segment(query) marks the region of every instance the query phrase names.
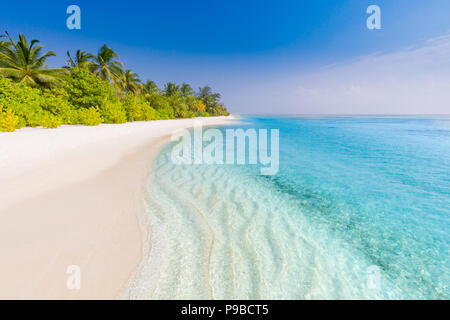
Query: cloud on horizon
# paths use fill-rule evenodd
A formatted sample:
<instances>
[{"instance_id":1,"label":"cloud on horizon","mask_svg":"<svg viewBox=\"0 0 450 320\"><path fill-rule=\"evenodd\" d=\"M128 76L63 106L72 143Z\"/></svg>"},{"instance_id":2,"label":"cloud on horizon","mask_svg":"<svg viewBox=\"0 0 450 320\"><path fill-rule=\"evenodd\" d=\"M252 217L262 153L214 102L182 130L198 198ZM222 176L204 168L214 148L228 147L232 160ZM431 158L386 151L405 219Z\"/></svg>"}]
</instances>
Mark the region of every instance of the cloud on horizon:
<instances>
[{"instance_id":1,"label":"cloud on horizon","mask_svg":"<svg viewBox=\"0 0 450 320\"><path fill-rule=\"evenodd\" d=\"M293 76L263 81L246 88L248 98L243 101L246 105L239 104L243 107L238 109L252 109L247 113L255 113L352 114L450 114L450 33L443 36L426 41L423 45L391 53L375 54L341 65L328 66L316 72L301 76ZM255 97L260 98L259 104L255 106ZM241 98L244 93L238 94Z\"/></svg>"}]
</instances>

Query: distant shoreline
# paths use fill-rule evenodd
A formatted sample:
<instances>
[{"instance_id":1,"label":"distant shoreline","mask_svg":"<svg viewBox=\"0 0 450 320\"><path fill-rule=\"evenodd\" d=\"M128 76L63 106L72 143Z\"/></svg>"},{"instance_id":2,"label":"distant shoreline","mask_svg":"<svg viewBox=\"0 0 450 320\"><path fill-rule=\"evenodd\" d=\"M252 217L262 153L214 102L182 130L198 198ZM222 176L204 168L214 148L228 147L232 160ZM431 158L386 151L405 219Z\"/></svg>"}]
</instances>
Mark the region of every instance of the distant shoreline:
<instances>
[{"instance_id":1,"label":"distant shoreline","mask_svg":"<svg viewBox=\"0 0 450 320\"><path fill-rule=\"evenodd\" d=\"M1 162L0 169L0 241L2 245L0 257L3 262L0 266L0 298L13 299L109 299L120 298L123 290L141 262L144 248L143 243L149 230L144 224L142 213L145 186L151 161L175 130L192 127L195 121L201 120L204 125L221 125L233 121L233 116L126 123L118 125L101 125L97 127L67 126L52 130L35 128L0 135ZM78 265L81 271L81 289L71 291L65 286L69 276L66 272L68 265Z\"/></svg>"}]
</instances>

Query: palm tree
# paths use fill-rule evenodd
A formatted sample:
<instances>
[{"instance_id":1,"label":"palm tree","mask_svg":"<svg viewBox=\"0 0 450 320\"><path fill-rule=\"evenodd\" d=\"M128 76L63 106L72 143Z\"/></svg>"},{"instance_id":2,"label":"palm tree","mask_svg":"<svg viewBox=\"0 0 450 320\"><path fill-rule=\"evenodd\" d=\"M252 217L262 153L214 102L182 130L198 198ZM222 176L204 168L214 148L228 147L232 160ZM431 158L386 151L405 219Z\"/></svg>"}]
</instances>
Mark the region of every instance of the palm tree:
<instances>
[{"instance_id":1,"label":"palm tree","mask_svg":"<svg viewBox=\"0 0 450 320\"><path fill-rule=\"evenodd\" d=\"M154 81L148 80L144 83L146 84L141 84L141 93L145 95L149 95L153 93L157 92L160 90Z\"/></svg>"},{"instance_id":2,"label":"palm tree","mask_svg":"<svg viewBox=\"0 0 450 320\"><path fill-rule=\"evenodd\" d=\"M70 66L67 68L77 68L75 67L81 68L85 68L92 69L96 66L92 60L96 57L94 55L90 54L85 51L77 50L76 54L74 58L74 60L71 56L69 51L67 51L67 55L68 57L67 64Z\"/></svg>"},{"instance_id":3,"label":"palm tree","mask_svg":"<svg viewBox=\"0 0 450 320\"><path fill-rule=\"evenodd\" d=\"M189 84L185 83L183 83L181 87L181 91L184 96L192 95L194 93L191 86Z\"/></svg>"},{"instance_id":4,"label":"palm tree","mask_svg":"<svg viewBox=\"0 0 450 320\"><path fill-rule=\"evenodd\" d=\"M5 41L4 41L1 39L6 37L4 35L0 35L0 52L4 52L6 48L10 47L11 44L9 42Z\"/></svg>"},{"instance_id":5,"label":"palm tree","mask_svg":"<svg viewBox=\"0 0 450 320\"><path fill-rule=\"evenodd\" d=\"M221 95L218 93L213 93L211 87L207 85L208 86L200 87L199 90L198 97L203 100L210 98L212 98L216 103L219 99L220 101Z\"/></svg>"},{"instance_id":6,"label":"palm tree","mask_svg":"<svg viewBox=\"0 0 450 320\"><path fill-rule=\"evenodd\" d=\"M179 93L180 91L180 86L175 83L172 83L170 82L166 84L164 90L166 96L173 96Z\"/></svg>"},{"instance_id":7,"label":"palm tree","mask_svg":"<svg viewBox=\"0 0 450 320\"><path fill-rule=\"evenodd\" d=\"M100 49L98 53L94 58L94 64L92 68L95 74L101 78L105 80L111 80L115 86L120 86L120 75L122 74L123 64L118 60L119 56L113 50L109 48L104 44Z\"/></svg>"},{"instance_id":8,"label":"palm tree","mask_svg":"<svg viewBox=\"0 0 450 320\"><path fill-rule=\"evenodd\" d=\"M6 36L2 35L0 35L0 50L1 50L6 47L10 45L10 43L6 41L1 40L1 38L6 38Z\"/></svg>"},{"instance_id":9,"label":"palm tree","mask_svg":"<svg viewBox=\"0 0 450 320\"><path fill-rule=\"evenodd\" d=\"M29 45L24 35L19 35L19 40L16 44L6 31L6 33L10 41L7 45L3 42L0 52L0 74L8 78L21 82L27 83L33 86L42 85L59 84L62 79L62 75L67 73L67 69L61 68L55 69L43 68L44 64L48 58L56 54L52 52L43 52L44 47L40 45L35 46L39 41L33 39Z\"/></svg>"},{"instance_id":10,"label":"palm tree","mask_svg":"<svg viewBox=\"0 0 450 320\"><path fill-rule=\"evenodd\" d=\"M122 88L123 88L125 92L131 92L135 94L138 92L141 82L137 74L128 69L124 72L121 75Z\"/></svg>"}]
</instances>

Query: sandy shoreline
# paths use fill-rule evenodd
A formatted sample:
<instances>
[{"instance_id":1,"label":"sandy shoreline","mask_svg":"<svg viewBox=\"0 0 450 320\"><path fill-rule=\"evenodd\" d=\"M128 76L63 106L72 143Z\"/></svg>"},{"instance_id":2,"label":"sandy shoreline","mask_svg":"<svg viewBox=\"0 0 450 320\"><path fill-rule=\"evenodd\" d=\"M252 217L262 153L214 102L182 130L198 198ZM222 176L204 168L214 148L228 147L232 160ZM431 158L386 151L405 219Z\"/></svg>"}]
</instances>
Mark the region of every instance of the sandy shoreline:
<instances>
[{"instance_id":1,"label":"sandy shoreline","mask_svg":"<svg viewBox=\"0 0 450 320\"><path fill-rule=\"evenodd\" d=\"M119 125L102 125L97 127L67 126L52 130L27 128L14 133L0 133L0 256L0 299L108 299L119 298L130 277L139 265L143 255L143 241L147 236L143 221L145 183L152 159L175 129L191 127L195 123L193 119L130 123ZM66 284L69 275L65 273L70 265L80 266L82 287L78 290L68 290ZM218 125L232 121L232 117L201 118L203 125Z\"/></svg>"}]
</instances>

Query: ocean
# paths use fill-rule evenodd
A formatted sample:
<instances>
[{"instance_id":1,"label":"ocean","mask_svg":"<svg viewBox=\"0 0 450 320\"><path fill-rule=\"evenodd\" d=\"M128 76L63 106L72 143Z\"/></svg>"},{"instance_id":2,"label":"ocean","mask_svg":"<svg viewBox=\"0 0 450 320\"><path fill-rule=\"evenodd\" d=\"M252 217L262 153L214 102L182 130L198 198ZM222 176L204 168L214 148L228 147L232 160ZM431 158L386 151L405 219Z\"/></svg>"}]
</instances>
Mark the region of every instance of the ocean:
<instances>
[{"instance_id":1,"label":"ocean","mask_svg":"<svg viewBox=\"0 0 450 320\"><path fill-rule=\"evenodd\" d=\"M148 254L130 286L129 297L133 299L450 299L450 117L440 116L291 116L268 117L244 116L232 126L217 128L223 131L228 128L279 129L279 172L274 175L261 175L258 165L218 164L182 165L172 163L171 152L175 143L168 144L153 161L147 196L147 216L151 231L148 241Z\"/></svg>"}]
</instances>

